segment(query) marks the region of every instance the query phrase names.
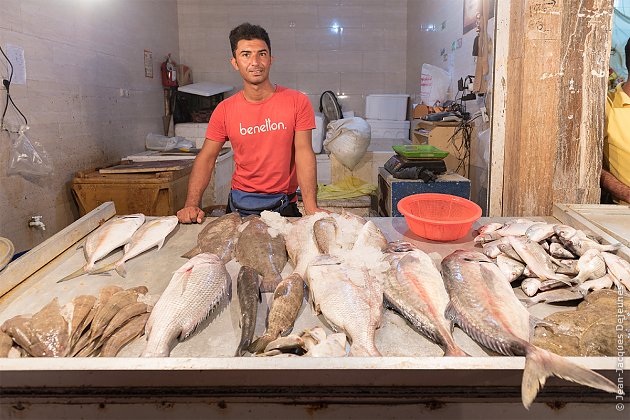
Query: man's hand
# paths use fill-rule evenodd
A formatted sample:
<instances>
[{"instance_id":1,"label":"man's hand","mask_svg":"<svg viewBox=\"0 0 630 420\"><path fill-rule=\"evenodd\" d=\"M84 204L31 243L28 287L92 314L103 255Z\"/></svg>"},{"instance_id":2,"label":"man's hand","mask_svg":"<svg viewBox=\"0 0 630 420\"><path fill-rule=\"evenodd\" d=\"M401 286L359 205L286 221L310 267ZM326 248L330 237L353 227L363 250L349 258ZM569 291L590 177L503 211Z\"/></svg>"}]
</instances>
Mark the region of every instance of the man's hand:
<instances>
[{"instance_id":1,"label":"man's hand","mask_svg":"<svg viewBox=\"0 0 630 420\"><path fill-rule=\"evenodd\" d=\"M199 207L195 206L187 206L177 212L177 216L180 223L186 224L193 223L202 223L206 214Z\"/></svg>"},{"instance_id":2,"label":"man's hand","mask_svg":"<svg viewBox=\"0 0 630 420\"><path fill-rule=\"evenodd\" d=\"M305 210L306 215L311 215L320 212L331 214L331 212L327 210L316 207L312 208L306 209Z\"/></svg>"}]
</instances>

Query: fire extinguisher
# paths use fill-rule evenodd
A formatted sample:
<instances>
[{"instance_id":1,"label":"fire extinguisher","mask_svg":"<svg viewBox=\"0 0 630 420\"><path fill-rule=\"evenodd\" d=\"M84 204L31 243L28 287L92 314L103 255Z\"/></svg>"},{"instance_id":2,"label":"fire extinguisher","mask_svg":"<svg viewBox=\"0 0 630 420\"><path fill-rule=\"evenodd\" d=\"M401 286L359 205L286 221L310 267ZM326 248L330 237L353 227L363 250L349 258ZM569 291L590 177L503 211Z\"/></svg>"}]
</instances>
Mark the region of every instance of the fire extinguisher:
<instances>
[{"instance_id":1,"label":"fire extinguisher","mask_svg":"<svg viewBox=\"0 0 630 420\"><path fill-rule=\"evenodd\" d=\"M178 87L177 78L177 73L176 69L177 65L172 59L170 53L169 53L166 60L161 65L161 73L162 83L164 87Z\"/></svg>"}]
</instances>

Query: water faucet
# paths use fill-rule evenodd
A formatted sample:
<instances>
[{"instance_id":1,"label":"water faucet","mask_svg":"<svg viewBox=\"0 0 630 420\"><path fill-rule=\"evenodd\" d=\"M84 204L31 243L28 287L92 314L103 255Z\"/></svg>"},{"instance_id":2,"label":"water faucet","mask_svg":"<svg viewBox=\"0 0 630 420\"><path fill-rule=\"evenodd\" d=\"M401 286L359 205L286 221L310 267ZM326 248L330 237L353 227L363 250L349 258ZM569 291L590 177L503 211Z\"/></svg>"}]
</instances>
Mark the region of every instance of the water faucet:
<instances>
[{"instance_id":1,"label":"water faucet","mask_svg":"<svg viewBox=\"0 0 630 420\"><path fill-rule=\"evenodd\" d=\"M43 231L45 231L45 225L42 221L43 216L39 215L35 216L31 216L31 220L29 221L29 225L30 227L39 228Z\"/></svg>"}]
</instances>

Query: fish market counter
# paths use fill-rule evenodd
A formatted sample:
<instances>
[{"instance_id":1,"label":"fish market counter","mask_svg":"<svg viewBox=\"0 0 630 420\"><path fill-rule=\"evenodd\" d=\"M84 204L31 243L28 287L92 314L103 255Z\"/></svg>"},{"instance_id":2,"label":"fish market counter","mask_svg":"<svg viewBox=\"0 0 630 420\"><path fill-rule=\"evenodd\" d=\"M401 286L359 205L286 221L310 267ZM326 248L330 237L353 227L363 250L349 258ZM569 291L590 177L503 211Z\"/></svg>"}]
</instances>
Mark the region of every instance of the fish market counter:
<instances>
[{"instance_id":1,"label":"fish market counter","mask_svg":"<svg viewBox=\"0 0 630 420\"><path fill-rule=\"evenodd\" d=\"M194 335L174 347L169 358L139 358L146 344L145 336L135 339L114 358L89 357L69 358L0 358L0 401L3 418L15 416L25 405L69 403L87 405L99 404L218 403L276 403L306 405L314 403L391 404L442 404L489 402L510 403L521 412L521 383L525 357L492 356L457 327L453 332L454 341L472 357L444 357L441 348L417 332L398 314L386 309L375 342L383 357L312 358L308 357L233 357L240 338L240 313L235 283L241 266L233 259L226 266L232 280L232 298L215 315L202 323ZM99 290L110 284L126 288L145 285L151 295L159 296L167 286L173 273L188 260L180 257L196 245L197 235L206 224L179 225L159 250L153 249L128 261L126 278L116 275L86 275L61 283L56 282L85 264L84 252L76 246L85 241L85 235L98 226L94 221L111 217L111 204L106 203L10 265L0 275L0 323L15 316L35 313L56 297L61 305L80 295L98 295ZM615 416L615 403L624 402L614 395L550 377L531 408L538 411L546 403L587 403L594 406L592 413ZM457 249L480 250L473 242L473 232L459 241L440 243L421 239L409 231L403 218L370 218L390 241L401 240L411 242L426 253L436 253L443 257ZM572 361L599 372L617 385L630 359L622 357L571 357ZM321 315L316 316L305 296L293 329L297 332L318 325L331 332ZM262 334L272 294L264 293L256 321L256 336ZM542 318L556 311L572 309L566 306L541 303L528 308L535 317ZM481 218L473 228L494 221L508 220ZM105 258L112 263L121 256L122 251L117 251ZM293 270L290 262L283 271L283 278ZM537 218L558 223L553 217ZM578 411L565 410L574 416Z\"/></svg>"}]
</instances>

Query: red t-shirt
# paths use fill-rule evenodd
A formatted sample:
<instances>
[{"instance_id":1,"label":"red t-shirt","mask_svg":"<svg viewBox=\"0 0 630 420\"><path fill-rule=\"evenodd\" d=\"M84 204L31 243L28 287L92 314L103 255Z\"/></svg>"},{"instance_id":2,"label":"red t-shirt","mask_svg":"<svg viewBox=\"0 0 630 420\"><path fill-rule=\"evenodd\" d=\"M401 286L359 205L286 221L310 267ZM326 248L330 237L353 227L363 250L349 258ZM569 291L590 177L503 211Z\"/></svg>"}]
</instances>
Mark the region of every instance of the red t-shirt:
<instances>
[{"instance_id":1,"label":"red t-shirt","mask_svg":"<svg viewBox=\"0 0 630 420\"><path fill-rule=\"evenodd\" d=\"M294 141L294 132L315 129L314 110L305 94L278 85L273 95L265 101L258 103L251 103L246 100L242 91L220 103L212 113L206 133L206 139L221 142L230 141L234 152L235 169L232 179L232 188L247 192L276 193L294 193L298 186L295 168Z\"/></svg>"}]
</instances>

